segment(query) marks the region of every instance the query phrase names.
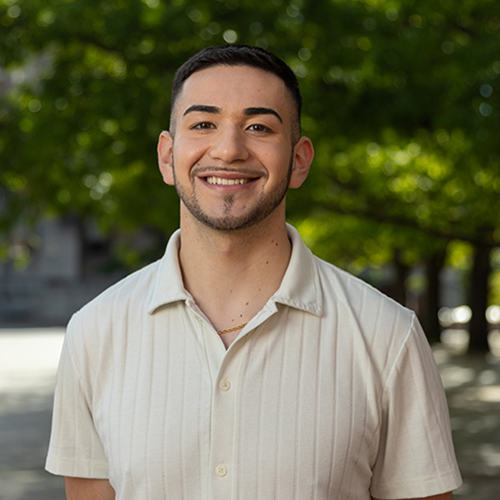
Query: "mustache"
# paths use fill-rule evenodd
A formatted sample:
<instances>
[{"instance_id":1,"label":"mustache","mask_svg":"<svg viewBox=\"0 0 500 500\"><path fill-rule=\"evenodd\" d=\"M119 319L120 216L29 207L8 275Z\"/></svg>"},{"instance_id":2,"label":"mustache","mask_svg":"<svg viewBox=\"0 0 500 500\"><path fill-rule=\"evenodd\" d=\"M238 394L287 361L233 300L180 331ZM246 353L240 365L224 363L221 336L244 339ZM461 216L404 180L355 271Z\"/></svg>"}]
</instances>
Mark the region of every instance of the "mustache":
<instances>
[{"instance_id":1,"label":"mustache","mask_svg":"<svg viewBox=\"0 0 500 500\"><path fill-rule=\"evenodd\" d=\"M192 168L191 173L191 177L198 176L203 176L204 173L210 174L216 172L221 172L238 174L243 175L250 177L259 177L265 175L264 171L246 167L238 168L221 167L214 165L212 166L196 166Z\"/></svg>"}]
</instances>

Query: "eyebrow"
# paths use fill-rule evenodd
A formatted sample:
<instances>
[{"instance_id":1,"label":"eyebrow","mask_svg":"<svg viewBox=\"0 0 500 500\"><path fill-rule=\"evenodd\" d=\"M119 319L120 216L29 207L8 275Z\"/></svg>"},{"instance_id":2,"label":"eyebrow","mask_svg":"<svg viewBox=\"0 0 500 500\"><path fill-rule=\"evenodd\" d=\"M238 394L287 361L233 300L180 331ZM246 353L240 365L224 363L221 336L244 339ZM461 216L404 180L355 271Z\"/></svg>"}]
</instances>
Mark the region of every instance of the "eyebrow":
<instances>
[{"instance_id":1,"label":"eyebrow","mask_svg":"<svg viewBox=\"0 0 500 500\"><path fill-rule=\"evenodd\" d=\"M282 124L283 121L280 115L276 111L271 108L261 107L252 107L244 109L244 113L246 116L261 115L269 114L274 115ZM186 109L186 110L183 114L185 117L188 113L195 112L202 112L214 114L221 114L221 108L215 106L203 105L192 105Z\"/></svg>"},{"instance_id":2,"label":"eyebrow","mask_svg":"<svg viewBox=\"0 0 500 500\"><path fill-rule=\"evenodd\" d=\"M274 110L270 108L260 107L250 107L252 108L247 108L244 110L244 114L248 116L256 115L269 114L276 116L281 123L283 123L283 121L280 115Z\"/></svg>"},{"instance_id":3,"label":"eyebrow","mask_svg":"<svg viewBox=\"0 0 500 500\"><path fill-rule=\"evenodd\" d=\"M205 105L193 105L186 109L186 110L183 114L185 117L188 113L193 112L204 112L214 114L219 114L221 113L221 109L217 107L213 106Z\"/></svg>"}]
</instances>

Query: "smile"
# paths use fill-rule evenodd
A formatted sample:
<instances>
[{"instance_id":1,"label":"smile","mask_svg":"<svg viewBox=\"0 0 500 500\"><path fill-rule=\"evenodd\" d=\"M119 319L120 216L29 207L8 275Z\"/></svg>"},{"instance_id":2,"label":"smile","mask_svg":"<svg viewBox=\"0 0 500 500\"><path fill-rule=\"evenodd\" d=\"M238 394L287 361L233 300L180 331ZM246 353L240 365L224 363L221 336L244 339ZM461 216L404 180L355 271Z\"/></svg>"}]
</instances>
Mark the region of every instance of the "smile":
<instances>
[{"instance_id":1,"label":"smile","mask_svg":"<svg viewBox=\"0 0 500 500\"><path fill-rule=\"evenodd\" d=\"M236 185L249 183L252 179L232 179L224 178L213 176L206 178L207 183L213 185Z\"/></svg>"}]
</instances>

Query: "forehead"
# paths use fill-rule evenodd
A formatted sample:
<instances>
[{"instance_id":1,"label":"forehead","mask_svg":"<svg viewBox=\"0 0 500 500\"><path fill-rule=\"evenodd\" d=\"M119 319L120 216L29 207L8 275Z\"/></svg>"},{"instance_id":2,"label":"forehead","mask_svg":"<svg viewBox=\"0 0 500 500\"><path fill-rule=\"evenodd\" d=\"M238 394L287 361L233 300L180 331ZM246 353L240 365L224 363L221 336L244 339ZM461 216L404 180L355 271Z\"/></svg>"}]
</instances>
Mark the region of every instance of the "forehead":
<instances>
[{"instance_id":1,"label":"forehead","mask_svg":"<svg viewBox=\"0 0 500 500\"><path fill-rule=\"evenodd\" d=\"M227 66L219 65L195 72L185 80L177 101L177 116L182 115L187 108L194 104L210 105L219 107L223 110L242 110L249 107L270 107L279 109L284 113L289 113L292 105L292 98L283 81L273 73L257 68L242 65L234 66Z\"/></svg>"}]
</instances>

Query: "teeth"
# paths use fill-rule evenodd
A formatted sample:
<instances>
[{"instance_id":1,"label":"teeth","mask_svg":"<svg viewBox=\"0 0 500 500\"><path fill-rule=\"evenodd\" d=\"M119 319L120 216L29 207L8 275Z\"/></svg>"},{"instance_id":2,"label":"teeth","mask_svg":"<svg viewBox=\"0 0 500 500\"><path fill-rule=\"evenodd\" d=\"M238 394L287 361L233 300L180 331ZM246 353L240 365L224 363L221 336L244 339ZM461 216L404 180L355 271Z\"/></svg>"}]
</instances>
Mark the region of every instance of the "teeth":
<instances>
[{"instance_id":1,"label":"teeth","mask_svg":"<svg viewBox=\"0 0 500 500\"><path fill-rule=\"evenodd\" d=\"M251 179L232 179L222 178L213 176L211 177L207 177L206 179L209 184L215 185L230 185L245 184L251 181L249 180Z\"/></svg>"}]
</instances>

